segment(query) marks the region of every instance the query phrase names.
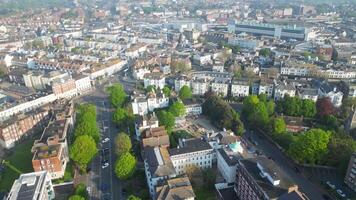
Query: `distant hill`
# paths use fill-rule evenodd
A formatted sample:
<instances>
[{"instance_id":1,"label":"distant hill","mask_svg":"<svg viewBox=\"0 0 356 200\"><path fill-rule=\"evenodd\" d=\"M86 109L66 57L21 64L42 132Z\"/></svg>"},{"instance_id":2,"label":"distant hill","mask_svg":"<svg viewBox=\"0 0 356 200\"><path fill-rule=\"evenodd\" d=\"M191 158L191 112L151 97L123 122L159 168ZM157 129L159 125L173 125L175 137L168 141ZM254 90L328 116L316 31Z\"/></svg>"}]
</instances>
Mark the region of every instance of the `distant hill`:
<instances>
[{"instance_id":1,"label":"distant hill","mask_svg":"<svg viewBox=\"0 0 356 200\"><path fill-rule=\"evenodd\" d=\"M0 0L0 9L13 10L36 9L35 8L57 7L61 7L71 5L72 0Z\"/></svg>"}]
</instances>

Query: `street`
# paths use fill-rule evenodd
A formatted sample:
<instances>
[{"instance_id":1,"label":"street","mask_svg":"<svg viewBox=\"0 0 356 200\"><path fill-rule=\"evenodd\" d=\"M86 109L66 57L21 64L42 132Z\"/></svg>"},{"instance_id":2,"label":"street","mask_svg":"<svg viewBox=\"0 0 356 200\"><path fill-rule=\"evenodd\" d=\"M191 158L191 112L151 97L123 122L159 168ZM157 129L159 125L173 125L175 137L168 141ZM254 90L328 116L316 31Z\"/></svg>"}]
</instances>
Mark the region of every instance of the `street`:
<instances>
[{"instance_id":1,"label":"street","mask_svg":"<svg viewBox=\"0 0 356 200\"><path fill-rule=\"evenodd\" d=\"M85 103L90 103L96 105L97 111L97 121L100 132L100 142L98 147L99 151L97 155L93 160L90 165L90 170L87 177L87 187L91 200L108 199L122 199L121 195L122 187L121 181L118 179L114 173L114 164L117 157L115 153L115 138L118 131L116 127L112 122L112 115L113 109L112 109L107 95L104 90L105 90L104 84L96 87L94 91L87 95L82 97L78 102ZM108 160L109 166L105 168L102 168L102 162L101 149L106 149L104 148L109 148L108 155L109 159ZM106 142L102 142L104 138L109 138L110 140Z\"/></svg>"}]
</instances>

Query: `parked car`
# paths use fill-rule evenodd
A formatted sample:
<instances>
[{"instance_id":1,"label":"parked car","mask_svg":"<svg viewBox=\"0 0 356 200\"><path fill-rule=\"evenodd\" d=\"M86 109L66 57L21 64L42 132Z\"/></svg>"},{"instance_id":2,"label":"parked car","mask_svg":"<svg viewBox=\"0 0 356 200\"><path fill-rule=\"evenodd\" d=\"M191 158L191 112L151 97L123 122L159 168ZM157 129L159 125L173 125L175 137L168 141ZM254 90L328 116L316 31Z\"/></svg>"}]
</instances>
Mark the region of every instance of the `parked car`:
<instances>
[{"instance_id":1,"label":"parked car","mask_svg":"<svg viewBox=\"0 0 356 200\"><path fill-rule=\"evenodd\" d=\"M337 187L329 181L326 182L326 183L331 189L335 189Z\"/></svg>"},{"instance_id":2,"label":"parked car","mask_svg":"<svg viewBox=\"0 0 356 200\"><path fill-rule=\"evenodd\" d=\"M102 143L106 143L106 142L110 141L110 139L106 137L106 138L102 140Z\"/></svg>"},{"instance_id":3,"label":"parked car","mask_svg":"<svg viewBox=\"0 0 356 200\"><path fill-rule=\"evenodd\" d=\"M346 197L346 193L345 195L342 190L338 189L337 192L341 197L345 198Z\"/></svg>"},{"instance_id":4,"label":"parked car","mask_svg":"<svg viewBox=\"0 0 356 200\"><path fill-rule=\"evenodd\" d=\"M106 162L102 164L102 169L103 169L109 166L109 164L110 163Z\"/></svg>"}]
</instances>

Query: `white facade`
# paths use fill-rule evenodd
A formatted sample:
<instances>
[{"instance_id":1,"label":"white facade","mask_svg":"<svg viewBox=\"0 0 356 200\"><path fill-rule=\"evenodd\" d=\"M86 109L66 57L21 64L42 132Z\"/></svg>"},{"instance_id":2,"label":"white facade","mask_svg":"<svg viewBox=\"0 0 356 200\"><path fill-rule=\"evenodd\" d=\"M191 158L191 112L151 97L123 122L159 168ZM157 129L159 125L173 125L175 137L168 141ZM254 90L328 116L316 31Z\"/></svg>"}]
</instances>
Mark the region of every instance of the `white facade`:
<instances>
[{"instance_id":1,"label":"white facade","mask_svg":"<svg viewBox=\"0 0 356 200\"><path fill-rule=\"evenodd\" d=\"M165 85L165 77L160 73L153 73L149 74L146 74L144 77L144 88L146 88L151 85L156 87L158 90L158 88L163 89L163 88Z\"/></svg>"},{"instance_id":2,"label":"white facade","mask_svg":"<svg viewBox=\"0 0 356 200\"><path fill-rule=\"evenodd\" d=\"M134 69L133 72L133 77L137 80L143 80L145 74L151 73L150 72L150 70L144 67L142 68Z\"/></svg>"},{"instance_id":3,"label":"white facade","mask_svg":"<svg viewBox=\"0 0 356 200\"><path fill-rule=\"evenodd\" d=\"M154 110L155 109L160 108L164 108L169 106L169 98L164 96L163 93L161 97L147 97L141 96L134 98L134 100L131 104L133 112L133 114L141 115L142 116L148 113L149 112L153 112Z\"/></svg>"},{"instance_id":4,"label":"white facade","mask_svg":"<svg viewBox=\"0 0 356 200\"><path fill-rule=\"evenodd\" d=\"M185 78L179 78L174 80L175 87L175 91L177 92L181 91L180 90L183 86L187 86L190 87L190 81Z\"/></svg>"},{"instance_id":5,"label":"white facade","mask_svg":"<svg viewBox=\"0 0 356 200\"><path fill-rule=\"evenodd\" d=\"M92 80L97 78L100 77L104 77L116 73L122 69L127 63L127 61L125 60L123 60L116 63L117 64L110 65L110 66L99 69L98 70L91 73L90 76L90 77Z\"/></svg>"},{"instance_id":6,"label":"white facade","mask_svg":"<svg viewBox=\"0 0 356 200\"><path fill-rule=\"evenodd\" d=\"M148 103L146 99L142 98L137 98L136 100L136 97L132 103L131 102L133 114L141 115L142 116L148 113Z\"/></svg>"},{"instance_id":7,"label":"white facade","mask_svg":"<svg viewBox=\"0 0 356 200\"><path fill-rule=\"evenodd\" d=\"M274 100L277 101L282 99L286 96L285 95L291 96L289 97L294 97L296 94L296 90L292 86L290 87L285 87L284 85L280 85L275 88L274 96Z\"/></svg>"},{"instance_id":8,"label":"white facade","mask_svg":"<svg viewBox=\"0 0 356 200\"><path fill-rule=\"evenodd\" d=\"M28 112L32 110L40 107L46 104L54 102L57 98L54 94L48 94L50 95L43 96L30 101L25 101L27 102L20 103L12 107L0 111L0 120L4 120L14 115L21 113Z\"/></svg>"},{"instance_id":9,"label":"white facade","mask_svg":"<svg viewBox=\"0 0 356 200\"><path fill-rule=\"evenodd\" d=\"M231 96L236 97L245 97L249 95L249 85L246 84L232 83L231 88Z\"/></svg>"},{"instance_id":10,"label":"white facade","mask_svg":"<svg viewBox=\"0 0 356 200\"><path fill-rule=\"evenodd\" d=\"M326 97L330 98L331 103L336 107L340 107L342 105L343 93L339 91L340 92L335 91L331 91L327 93L323 93L323 92L319 90L319 96L322 97Z\"/></svg>"},{"instance_id":11,"label":"white facade","mask_svg":"<svg viewBox=\"0 0 356 200\"><path fill-rule=\"evenodd\" d=\"M191 86L192 94L195 95L201 95L199 96L206 94L204 93L208 92L210 87L209 88L210 83L204 80L195 80L191 82Z\"/></svg>"},{"instance_id":12,"label":"white facade","mask_svg":"<svg viewBox=\"0 0 356 200\"><path fill-rule=\"evenodd\" d=\"M205 150L203 151L193 152L177 155L171 156L171 159L176 170L178 175L185 174L187 169L193 165L202 169L208 169L212 167L213 159L213 150Z\"/></svg>"},{"instance_id":13,"label":"white facade","mask_svg":"<svg viewBox=\"0 0 356 200\"><path fill-rule=\"evenodd\" d=\"M219 82L215 81L217 82L212 82L211 85L211 91L219 95L223 95L221 96L226 97L228 95L228 91L229 85L228 83L220 82Z\"/></svg>"},{"instance_id":14,"label":"white facade","mask_svg":"<svg viewBox=\"0 0 356 200\"><path fill-rule=\"evenodd\" d=\"M79 95L80 94L84 93L86 92L90 90L91 90L91 81L89 77L90 76L84 76L82 77L81 77L75 80L76 89Z\"/></svg>"},{"instance_id":15,"label":"white facade","mask_svg":"<svg viewBox=\"0 0 356 200\"><path fill-rule=\"evenodd\" d=\"M185 105L186 111L186 115L198 115L202 114L202 108L201 104L192 104L188 105Z\"/></svg>"}]
</instances>

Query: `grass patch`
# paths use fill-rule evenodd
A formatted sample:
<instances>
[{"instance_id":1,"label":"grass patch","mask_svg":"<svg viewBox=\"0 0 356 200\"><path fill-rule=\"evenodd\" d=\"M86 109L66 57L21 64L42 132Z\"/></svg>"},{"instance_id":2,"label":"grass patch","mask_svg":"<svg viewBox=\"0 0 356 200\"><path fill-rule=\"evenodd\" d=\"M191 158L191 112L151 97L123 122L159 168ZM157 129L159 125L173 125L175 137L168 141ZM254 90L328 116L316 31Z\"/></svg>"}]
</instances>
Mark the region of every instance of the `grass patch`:
<instances>
[{"instance_id":1,"label":"grass patch","mask_svg":"<svg viewBox=\"0 0 356 200\"><path fill-rule=\"evenodd\" d=\"M73 167L74 163L73 161L69 161L66 166L65 173L64 172L64 177L60 179L54 180L53 182L54 184L58 184L66 182L69 182L73 180L74 176L74 172Z\"/></svg>"},{"instance_id":2,"label":"grass patch","mask_svg":"<svg viewBox=\"0 0 356 200\"><path fill-rule=\"evenodd\" d=\"M33 156L31 152L31 149L33 145L34 141L35 140L31 138L31 139L26 140L20 144L19 144L12 149L10 155L6 156L5 159L7 163L8 161L9 165L5 165L5 170L4 172L0 174L0 191L9 191L15 179L19 178L19 173L15 170L11 169L10 165L14 167L19 171L23 173L33 172L32 163L32 158Z\"/></svg>"}]
</instances>

